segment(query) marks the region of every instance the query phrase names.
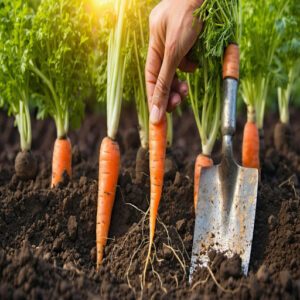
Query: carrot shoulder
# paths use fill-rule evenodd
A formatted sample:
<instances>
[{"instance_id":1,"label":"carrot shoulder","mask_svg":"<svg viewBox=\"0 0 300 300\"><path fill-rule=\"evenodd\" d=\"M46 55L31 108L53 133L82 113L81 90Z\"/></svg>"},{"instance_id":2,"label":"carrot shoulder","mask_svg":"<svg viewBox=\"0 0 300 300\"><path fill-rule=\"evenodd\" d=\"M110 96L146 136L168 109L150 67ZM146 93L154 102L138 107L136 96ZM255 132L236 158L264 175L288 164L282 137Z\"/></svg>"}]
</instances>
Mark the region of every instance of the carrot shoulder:
<instances>
[{"instance_id":1,"label":"carrot shoulder","mask_svg":"<svg viewBox=\"0 0 300 300\"><path fill-rule=\"evenodd\" d=\"M199 154L195 162L194 175L194 205L195 211L196 211L198 199L198 193L200 181L202 167L211 167L213 164L213 160L209 157L203 154Z\"/></svg>"},{"instance_id":2,"label":"carrot shoulder","mask_svg":"<svg viewBox=\"0 0 300 300\"><path fill-rule=\"evenodd\" d=\"M67 138L63 139L57 138L55 142L53 153L52 166L52 176L51 187L55 187L59 183L62 181L64 172L66 172L70 178L72 174L72 148L70 140Z\"/></svg>"},{"instance_id":3,"label":"carrot shoulder","mask_svg":"<svg viewBox=\"0 0 300 300\"><path fill-rule=\"evenodd\" d=\"M259 134L258 129L255 123L256 122L252 122L248 121L245 126L244 129L243 137L242 152L242 163L244 167L255 168L259 169L260 167L259 149L260 145L259 138Z\"/></svg>"},{"instance_id":4,"label":"carrot shoulder","mask_svg":"<svg viewBox=\"0 0 300 300\"><path fill-rule=\"evenodd\" d=\"M101 145L99 159L99 178L98 195L97 216L96 235L97 257L97 267L98 269L103 259L104 249L107 241L114 202L117 183L119 174L120 162L120 152L119 148L118 143L107 137L103 139Z\"/></svg>"}]
</instances>

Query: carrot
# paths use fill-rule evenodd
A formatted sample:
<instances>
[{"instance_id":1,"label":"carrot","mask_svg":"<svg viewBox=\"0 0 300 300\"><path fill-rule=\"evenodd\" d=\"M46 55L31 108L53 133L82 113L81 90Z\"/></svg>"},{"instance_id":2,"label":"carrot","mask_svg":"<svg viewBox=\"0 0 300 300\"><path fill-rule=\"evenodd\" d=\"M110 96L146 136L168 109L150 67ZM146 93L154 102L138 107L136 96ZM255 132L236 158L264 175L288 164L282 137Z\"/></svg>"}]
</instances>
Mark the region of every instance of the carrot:
<instances>
[{"instance_id":1,"label":"carrot","mask_svg":"<svg viewBox=\"0 0 300 300\"><path fill-rule=\"evenodd\" d=\"M116 188L119 174L120 162L120 152L118 143L110 138L106 136L102 141L100 150L99 161L98 206L97 207L96 244L97 248L97 270L102 262L104 251L105 246L107 242L112 212L115 196Z\"/></svg>"},{"instance_id":2,"label":"carrot","mask_svg":"<svg viewBox=\"0 0 300 300\"><path fill-rule=\"evenodd\" d=\"M258 129L255 122L249 121L248 120L244 128L243 138L242 151L242 163L244 167L255 168L259 169L260 167L260 160L259 156L260 152L259 147L260 149L259 134Z\"/></svg>"},{"instance_id":3,"label":"carrot","mask_svg":"<svg viewBox=\"0 0 300 300\"><path fill-rule=\"evenodd\" d=\"M56 186L63 180L63 176L64 172L66 172L70 178L72 175L72 148L70 140L67 138L57 138L55 142L53 153L52 166L52 176L51 187L55 187Z\"/></svg>"},{"instance_id":4,"label":"carrot","mask_svg":"<svg viewBox=\"0 0 300 300\"><path fill-rule=\"evenodd\" d=\"M150 214L149 237L149 247L144 274L145 274L150 256L155 232L157 214L162 192L164 175L165 159L166 150L167 142L167 122L165 117L161 123L155 125L150 123L149 128L149 152L150 174Z\"/></svg>"},{"instance_id":5,"label":"carrot","mask_svg":"<svg viewBox=\"0 0 300 300\"><path fill-rule=\"evenodd\" d=\"M201 171L203 167L209 167L213 166L213 161L210 157L203 154L199 154L195 162L194 177L194 205L195 211L196 211L198 199L198 192L201 174Z\"/></svg>"}]
</instances>

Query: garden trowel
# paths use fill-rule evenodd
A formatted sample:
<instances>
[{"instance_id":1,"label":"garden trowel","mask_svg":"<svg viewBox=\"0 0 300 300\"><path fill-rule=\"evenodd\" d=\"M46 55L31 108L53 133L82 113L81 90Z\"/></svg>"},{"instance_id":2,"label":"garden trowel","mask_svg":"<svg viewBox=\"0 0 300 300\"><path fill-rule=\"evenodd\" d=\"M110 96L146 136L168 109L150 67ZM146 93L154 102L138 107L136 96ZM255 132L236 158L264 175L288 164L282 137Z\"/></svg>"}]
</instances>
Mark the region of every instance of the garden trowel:
<instances>
[{"instance_id":1,"label":"garden trowel","mask_svg":"<svg viewBox=\"0 0 300 300\"><path fill-rule=\"evenodd\" d=\"M237 254L241 257L243 274L247 274L248 270L253 236L257 196L258 182L258 170L239 166L233 157L232 144L232 139L235 132L236 124L236 106L238 83L238 46L234 45L230 45L225 52L223 68L223 104L222 127L222 156L221 163L212 167L202 169L201 173L198 196L198 202L197 206L190 273L190 283L192 280L193 273L197 267L201 266L205 267L209 262L209 252L214 251L223 253L229 257ZM232 51L237 51L236 58L236 62L237 66L232 65L232 61L227 62L226 55L232 55Z\"/></svg>"}]
</instances>

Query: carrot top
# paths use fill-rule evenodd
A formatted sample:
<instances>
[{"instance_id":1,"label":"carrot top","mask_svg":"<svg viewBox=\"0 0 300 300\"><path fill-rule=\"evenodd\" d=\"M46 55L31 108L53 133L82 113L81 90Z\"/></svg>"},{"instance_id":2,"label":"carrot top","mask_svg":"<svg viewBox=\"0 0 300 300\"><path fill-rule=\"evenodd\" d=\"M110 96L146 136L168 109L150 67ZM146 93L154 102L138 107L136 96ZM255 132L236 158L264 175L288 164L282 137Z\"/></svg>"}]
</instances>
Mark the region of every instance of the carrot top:
<instances>
[{"instance_id":1,"label":"carrot top","mask_svg":"<svg viewBox=\"0 0 300 300\"><path fill-rule=\"evenodd\" d=\"M238 0L205 0L199 9L195 11L194 15L204 23L204 27L201 35L200 36L200 42L205 52L205 57L222 57L224 49L231 43L238 43L240 36L240 9Z\"/></svg>"},{"instance_id":2,"label":"carrot top","mask_svg":"<svg viewBox=\"0 0 300 300\"><path fill-rule=\"evenodd\" d=\"M126 62L126 57L124 54L123 50L126 46L128 39L128 32L126 26L125 18L129 0L116 0L114 3L114 11L116 15L116 22L110 33L108 45L107 68L107 123L108 137L115 140L119 123L122 102L123 86Z\"/></svg>"},{"instance_id":3,"label":"carrot top","mask_svg":"<svg viewBox=\"0 0 300 300\"><path fill-rule=\"evenodd\" d=\"M9 115L14 115L20 136L20 145L22 151L30 150L32 141L31 126L29 107L33 102L32 96L36 85L36 79L31 76L29 65L30 37L30 33L35 12L28 4L23 1L17 0L2 0L0 7L0 96L0 107L5 106L8 110Z\"/></svg>"},{"instance_id":4,"label":"carrot top","mask_svg":"<svg viewBox=\"0 0 300 300\"><path fill-rule=\"evenodd\" d=\"M203 30L192 52L192 57L198 61L200 68L193 74L187 76L188 81L190 88L190 101L194 114L202 145L202 152L206 155L210 156L219 132L221 115L221 91L223 51L229 44L233 42L237 43L239 39L239 8L237 0L205 0L202 5L194 13L195 17L199 18L204 24Z\"/></svg>"},{"instance_id":5,"label":"carrot top","mask_svg":"<svg viewBox=\"0 0 300 300\"><path fill-rule=\"evenodd\" d=\"M124 98L128 100L135 99L135 102L138 116L140 140L142 148L148 148L149 130L149 113L148 109L145 82L144 66L145 66L148 47L149 33L148 17L157 0L132 0L129 6L126 16L126 22L128 30L128 39L125 51L127 60L126 63L125 78L126 84L124 87Z\"/></svg>"},{"instance_id":6,"label":"carrot top","mask_svg":"<svg viewBox=\"0 0 300 300\"><path fill-rule=\"evenodd\" d=\"M280 121L285 124L289 124L289 103L293 94L295 83L300 74L300 34L299 30L300 26L300 2L296 0L291 0L288 9L288 17L284 18L286 29L279 47L277 49L275 54L276 70L275 75L278 94L278 98Z\"/></svg>"},{"instance_id":7,"label":"carrot top","mask_svg":"<svg viewBox=\"0 0 300 300\"><path fill-rule=\"evenodd\" d=\"M37 93L39 100L39 112L38 117L43 118L49 115L55 120L57 131L57 136L60 138L66 136L70 125L78 126L83 116L84 108L84 99L89 91L91 81L86 63L92 50L93 44L91 25L91 19L84 6L85 0L79 0L60 1L54 0L45 0L40 3L33 21L32 29L30 35L30 42L31 48L29 52L30 58L30 69L34 75L38 78L39 82Z\"/></svg>"},{"instance_id":8,"label":"carrot top","mask_svg":"<svg viewBox=\"0 0 300 300\"><path fill-rule=\"evenodd\" d=\"M291 2L290 0L269 0L259 1L251 0L246 1L242 1L242 19L241 52L241 91L242 97L248 108L248 111L256 111L256 122L259 129L263 129L263 124L265 109L267 102L270 87L274 82L273 65L276 51L286 31L286 24L285 20L288 15L288 8Z\"/></svg>"}]
</instances>

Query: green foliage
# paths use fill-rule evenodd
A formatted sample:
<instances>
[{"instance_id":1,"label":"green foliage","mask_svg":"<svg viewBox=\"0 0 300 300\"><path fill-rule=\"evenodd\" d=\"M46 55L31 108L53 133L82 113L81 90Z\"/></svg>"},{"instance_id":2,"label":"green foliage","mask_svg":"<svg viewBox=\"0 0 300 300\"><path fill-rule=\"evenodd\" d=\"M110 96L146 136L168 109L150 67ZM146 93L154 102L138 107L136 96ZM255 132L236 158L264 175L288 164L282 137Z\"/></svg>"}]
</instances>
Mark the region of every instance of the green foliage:
<instances>
[{"instance_id":1,"label":"green foliage","mask_svg":"<svg viewBox=\"0 0 300 300\"><path fill-rule=\"evenodd\" d=\"M7 107L9 114L14 115L16 119L16 123L20 134L21 146L21 150L29 150L31 146L31 129L29 109L29 103L32 92L33 80L29 68L29 56L30 32L34 15L34 10L25 2L21 0L1 0L0 3L0 105Z\"/></svg>"},{"instance_id":2,"label":"green foliage","mask_svg":"<svg viewBox=\"0 0 300 300\"><path fill-rule=\"evenodd\" d=\"M91 19L86 7L86 1L80 0L45 0L41 2L34 20L31 36L31 69L40 79L40 88L37 92L40 94L39 109L39 117L43 118L47 115L52 116L56 123L58 137L66 136L69 126L69 119L73 125L78 125L83 115L84 107L84 99L88 93L91 82L89 68L87 68L89 56L93 48L92 25Z\"/></svg>"},{"instance_id":3,"label":"green foliage","mask_svg":"<svg viewBox=\"0 0 300 300\"><path fill-rule=\"evenodd\" d=\"M148 47L149 35L149 25L148 23L149 15L152 9L157 4L158 0L131 0L128 10L126 13L126 21L128 29L128 34L129 36L125 51L126 53L126 61L127 59L125 79L126 83L124 87L124 94L126 99L131 100L135 95L136 87L139 85L144 85L144 77L141 83L140 80L140 75L144 76L144 68L146 61Z\"/></svg>"},{"instance_id":4,"label":"green foliage","mask_svg":"<svg viewBox=\"0 0 300 300\"><path fill-rule=\"evenodd\" d=\"M275 60L276 72L278 83L281 87L285 87L291 83L289 79L295 80L295 78L290 78L289 74L291 71L297 73L297 62L300 58L300 2L297 0L289 0L289 3L286 16L282 19L278 27L284 28L284 34L281 40L281 42L275 53Z\"/></svg>"},{"instance_id":5,"label":"green foliage","mask_svg":"<svg viewBox=\"0 0 300 300\"><path fill-rule=\"evenodd\" d=\"M219 132L221 113L221 65L218 59L206 59L203 52L202 57L203 64L201 69L196 70L196 72L187 76L189 87L189 98L196 122L200 137L201 137L202 151L205 155L211 155L212 150Z\"/></svg>"},{"instance_id":6,"label":"green foliage","mask_svg":"<svg viewBox=\"0 0 300 300\"><path fill-rule=\"evenodd\" d=\"M290 0L289 3L287 16L282 19L281 23L285 24L280 26L285 28L285 33L281 41L280 45L277 49L275 55L275 61L274 66L276 83L278 87L278 99L280 118L281 122L285 123L289 123L289 103L291 99L296 80L299 76L300 48L300 2L295 0Z\"/></svg>"},{"instance_id":7,"label":"green foliage","mask_svg":"<svg viewBox=\"0 0 300 300\"><path fill-rule=\"evenodd\" d=\"M231 43L237 43L239 39L239 13L238 0L206 0L200 8L195 11L194 15L204 22L204 27L198 41L193 49L192 57L199 63L200 67L194 74L188 75L188 81L190 89L190 94L189 98L201 139L202 147L202 152L207 155L211 155L212 150L218 134L220 126L221 112L221 93L222 71L222 64L224 49Z\"/></svg>"},{"instance_id":8,"label":"green foliage","mask_svg":"<svg viewBox=\"0 0 300 300\"><path fill-rule=\"evenodd\" d=\"M124 78L126 62L126 57L124 49L125 49L128 42L128 30L126 26L126 12L129 6L129 0L115 0L113 4L114 11L116 18L112 30L110 31L108 47L107 64L107 119L108 137L109 137L115 140L119 123L122 102Z\"/></svg>"},{"instance_id":9,"label":"green foliage","mask_svg":"<svg viewBox=\"0 0 300 300\"><path fill-rule=\"evenodd\" d=\"M100 102L105 102L107 97L107 58L109 38L111 31L115 25L116 21L116 14L113 6L113 2L104 3L100 3L97 5L94 0L90 13L92 17L93 31L93 36L95 40L95 45L94 50L90 58L89 65L93 84L96 89L97 100Z\"/></svg>"},{"instance_id":10,"label":"green foliage","mask_svg":"<svg viewBox=\"0 0 300 300\"><path fill-rule=\"evenodd\" d=\"M39 4L40 6L41 0L29 0L28 2L27 0L29 7L30 7L34 9L34 11L37 11Z\"/></svg>"},{"instance_id":11,"label":"green foliage","mask_svg":"<svg viewBox=\"0 0 300 300\"><path fill-rule=\"evenodd\" d=\"M242 75L247 78L252 77L256 77L258 73L265 77L272 72L272 65L274 58L274 54L286 32L286 20L288 4L290 0L267 0L263 1L247 0L242 0L242 20L243 26L241 44Z\"/></svg>"},{"instance_id":12,"label":"green foliage","mask_svg":"<svg viewBox=\"0 0 300 300\"><path fill-rule=\"evenodd\" d=\"M146 148L148 147L149 117L146 92L145 81L144 67L146 63L146 59L148 47L149 33L148 17L152 9L157 4L158 0L131 0L129 7L126 13L126 18L128 29L128 39L125 50L126 60L126 67L124 81L125 81L123 94L125 99L132 100L130 99L135 99L138 116L140 137L142 146Z\"/></svg>"},{"instance_id":13,"label":"green foliage","mask_svg":"<svg viewBox=\"0 0 300 300\"><path fill-rule=\"evenodd\" d=\"M15 115L19 113L19 100L28 101L29 99L29 86L30 72L28 68L28 56L30 37L30 32L33 15L33 11L25 4L21 0L9 1L2 0L0 3L0 41L1 45L0 50L0 74L2 90L1 91L2 98L7 102L9 113Z\"/></svg>"},{"instance_id":14,"label":"green foliage","mask_svg":"<svg viewBox=\"0 0 300 300\"><path fill-rule=\"evenodd\" d=\"M275 75L274 62L275 54L283 39L287 32L288 8L291 0L267 0L263 1L247 0L242 0L242 19L243 27L241 38L241 60L242 64L241 69L241 74L242 96L248 108L248 111L256 111L256 121L259 128L263 128L263 122L266 104L268 97L270 85L274 85Z\"/></svg>"},{"instance_id":15,"label":"green foliage","mask_svg":"<svg viewBox=\"0 0 300 300\"><path fill-rule=\"evenodd\" d=\"M205 57L209 57L213 56L218 57L223 57L223 50L227 47L229 43L238 43L239 39L240 23L239 17L240 17L238 2L238 0L205 0L200 8L195 11L194 15L200 20L204 22L204 27L200 37L200 40L202 44L202 48L205 53Z\"/></svg>"}]
</instances>

